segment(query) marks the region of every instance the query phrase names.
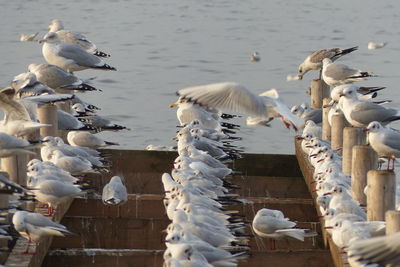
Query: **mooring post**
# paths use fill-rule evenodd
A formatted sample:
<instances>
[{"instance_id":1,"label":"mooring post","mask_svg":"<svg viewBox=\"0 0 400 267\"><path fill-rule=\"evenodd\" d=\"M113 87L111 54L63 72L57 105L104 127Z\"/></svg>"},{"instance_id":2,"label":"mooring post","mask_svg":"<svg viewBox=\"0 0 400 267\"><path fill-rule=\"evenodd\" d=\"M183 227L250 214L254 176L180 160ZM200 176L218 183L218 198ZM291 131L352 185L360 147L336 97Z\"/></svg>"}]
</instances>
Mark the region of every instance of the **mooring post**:
<instances>
[{"instance_id":1,"label":"mooring post","mask_svg":"<svg viewBox=\"0 0 400 267\"><path fill-rule=\"evenodd\" d=\"M342 148L343 144L343 130L347 123L347 122L343 114L336 114L332 116L331 135L331 148L334 149ZM342 154L340 150L337 154Z\"/></svg>"},{"instance_id":2,"label":"mooring post","mask_svg":"<svg viewBox=\"0 0 400 267\"><path fill-rule=\"evenodd\" d=\"M324 98L323 101L323 105L322 122L322 139L325 140L330 141L331 139L331 127L328 120L328 115L331 107L327 106L330 103L331 99L329 98Z\"/></svg>"},{"instance_id":3,"label":"mooring post","mask_svg":"<svg viewBox=\"0 0 400 267\"><path fill-rule=\"evenodd\" d=\"M310 89L311 95L311 107L321 109L323 105L323 98L325 98L329 97L330 92L330 88L329 87L323 80L319 79L315 79L311 81Z\"/></svg>"},{"instance_id":4,"label":"mooring post","mask_svg":"<svg viewBox=\"0 0 400 267\"><path fill-rule=\"evenodd\" d=\"M342 172L346 174L351 174L352 166L352 150L355 145L362 145L366 143L366 135L362 128L352 127L345 127L343 131L343 136L342 157Z\"/></svg>"},{"instance_id":5,"label":"mooring post","mask_svg":"<svg viewBox=\"0 0 400 267\"><path fill-rule=\"evenodd\" d=\"M56 106L52 104L41 105L37 110L37 112L38 120L42 123L49 124L52 126L48 127L42 127L40 130L40 135L43 136L58 136L58 125L57 110L57 106Z\"/></svg>"},{"instance_id":6,"label":"mooring post","mask_svg":"<svg viewBox=\"0 0 400 267\"><path fill-rule=\"evenodd\" d=\"M364 190L367 185L367 174L369 170L376 169L377 165L378 157L377 153L368 145L355 145L352 150L352 157L351 180L352 197L356 200L363 206L367 206L367 200Z\"/></svg>"},{"instance_id":7,"label":"mooring post","mask_svg":"<svg viewBox=\"0 0 400 267\"><path fill-rule=\"evenodd\" d=\"M396 179L394 171L378 170L370 170L367 174L367 217L369 221L381 221L385 220L385 212L389 210L395 210L396 183Z\"/></svg>"},{"instance_id":8,"label":"mooring post","mask_svg":"<svg viewBox=\"0 0 400 267\"><path fill-rule=\"evenodd\" d=\"M386 235L387 235L393 234L400 231L400 211L396 210L390 210L385 213L386 228Z\"/></svg>"}]
</instances>

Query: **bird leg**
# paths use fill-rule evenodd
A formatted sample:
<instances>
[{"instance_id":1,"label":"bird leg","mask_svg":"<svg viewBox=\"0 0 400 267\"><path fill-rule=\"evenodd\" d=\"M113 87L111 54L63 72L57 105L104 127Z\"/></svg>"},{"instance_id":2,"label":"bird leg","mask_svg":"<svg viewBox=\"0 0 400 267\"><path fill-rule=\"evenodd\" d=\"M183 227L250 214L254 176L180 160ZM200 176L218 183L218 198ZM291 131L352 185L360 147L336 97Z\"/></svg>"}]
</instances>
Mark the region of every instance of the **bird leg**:
<instances>
[{"instance_id":1,"label":"bird leg","mask_svg":"<svg viewBox=\"0 0 400 267\"><path fill-rule=\"evenodd\" d=\"M46 213L42 213L44 214L42 215L49 216L53 215L55 210L52 206L48 205L48 208Z\"/></svg>"}]
</instances>

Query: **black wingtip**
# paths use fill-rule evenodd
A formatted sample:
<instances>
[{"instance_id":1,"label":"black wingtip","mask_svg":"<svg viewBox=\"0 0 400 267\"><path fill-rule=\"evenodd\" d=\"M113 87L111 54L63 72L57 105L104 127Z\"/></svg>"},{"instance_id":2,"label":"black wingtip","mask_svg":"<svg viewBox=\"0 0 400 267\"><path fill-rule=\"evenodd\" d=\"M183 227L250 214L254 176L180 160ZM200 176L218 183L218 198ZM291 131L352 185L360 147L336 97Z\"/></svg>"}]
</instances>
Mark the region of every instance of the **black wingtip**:
<instances>
[{"instance_id":1,"label":"black wingtip","mask_svg":"<svg viewBox=\"0 0 400 267\"><path fill-rule=\"evenodd\" d=\"M96 50L94 53L94 55L98 56L99 57L110 57L110 54L108 54L104 52Z\"/></svg>"}]
</instances>

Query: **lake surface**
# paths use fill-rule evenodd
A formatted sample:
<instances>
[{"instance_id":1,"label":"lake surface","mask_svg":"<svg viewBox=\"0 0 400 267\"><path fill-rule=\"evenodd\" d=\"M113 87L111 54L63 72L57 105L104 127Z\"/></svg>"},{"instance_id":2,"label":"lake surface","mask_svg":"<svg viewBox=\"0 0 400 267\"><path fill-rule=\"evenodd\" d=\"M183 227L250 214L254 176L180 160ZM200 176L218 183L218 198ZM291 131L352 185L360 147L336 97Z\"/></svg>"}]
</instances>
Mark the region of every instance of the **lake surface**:
<instances>
[{"instance_id":1,"label":"lake surface","mask_svg":"<svg viewBox=\"0 0 400 267\"><path fill-rule=\"evenodd\" d=\"M131 131L101 133L105 138L121 143L121 148L132 149L142 149L148 144L173 145L171 138L175 135L177 122L175 109L170 109L169 105L177 100L175 92L184 87L224 81L233 81L241 83L258 94L270 88L277 88L285 102L290 106L310 100L306 93L311 79L317 76L315 72L308 73L302 81L286 82L286 75L297 73L297 67L309 53L317 49L337 47L346 48L358 45L359 50L341 59L341 63L357 68L373 72L379 76L362 83L369 86L387 86L386 90L381 94L381 99L393 99L391 106L400 108L399 65L400 1L374 1L370 0L346 1L270 1L260 0L238 1L180 1L176 0L122 1L95 0L91 1L36 1L14 0L0 2L2 13L0 18L1 50L0 86L7 86L15 75L26 71L29 63L45 63L41 53L41 46L33 42L23 43L19 41L19 34L40 31L40 36L44 35L51 20L57 18L63 21L65 28L83 33L102 50L111 54L107 62L119 70L115 72L85 70L74 73L81 78L97 77L93 82L94 86L104 91L84 94L83 99L102 108L99 114L110 118L116 123L130 127ZM243 125L240 135L244 138L241 144L247 152L268 153L294 153L293 141L294 132L286 130L280 121L273 122L271 128L261 127L245 127L243 119L235 122ZM378 50L367 50L368 41L388 42L388 46ZM253 51L259 51L261 62L251 62L249 58ZM399 122L391 125L399 129Z\"/></svg>"}]
</instances>

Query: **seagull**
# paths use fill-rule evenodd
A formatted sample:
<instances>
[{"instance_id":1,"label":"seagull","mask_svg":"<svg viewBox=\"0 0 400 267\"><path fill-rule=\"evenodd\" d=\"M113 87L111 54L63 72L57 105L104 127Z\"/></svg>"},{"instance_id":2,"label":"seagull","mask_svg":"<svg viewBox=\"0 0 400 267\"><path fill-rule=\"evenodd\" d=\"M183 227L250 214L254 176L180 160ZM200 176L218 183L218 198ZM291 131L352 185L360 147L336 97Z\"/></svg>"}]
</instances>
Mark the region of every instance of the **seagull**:
<instances>
[{"instance_id":1,"label":"seagull","mask_svg":"<svg viewBox=\"0 0 400 267\"><path fill-rule=\"evenodd\" d=\"M80 33L74 32L67 30L64 29L64 25L63 24L60 20L56 19L54 19L48 27L50 32L56 32L59 36L60 40L65 43L76 44L80 46L85 50L90 53L100 57L110 57L110 55L101 51L97 50L97 48L95 44L90 41L87 37Z\"/></svg>"},{"instance_id":2,"label":"seagull","mask_svg":"<svg viewBox=\"0 0 400 267\"><path fill-rule=\"evenodd\" d=\"M366 264L379 264L379 266L384 266L388 264L397 265L400 261L400 232L392 234L386 236L369 238L354 242L350 245L349 250L349 257L353 257L361 263Z\"/></svg>"},{"instance_id":3,"label":"seagull","mask_svg":"<svg viewBox=\"0 0 400 267\"><path fill-rule=\"evenodd\" d=\"M26 108L20 103L15 100L14 101L15 89L10 87L7 87L0 90L0 109L5 110L5 115L4 120L0 122L0 131L7 133L14 136L19 137L31 134L33 132L37 129L44 127L50 127L50 124L43 124L32 121L30 117Z\"/></svg>"},{"instance_id":4,"label":"seagull","mask_svg":"<svg viewBox=\"0 0 400 267\"><path fill-rule=\"evenodd\" d=\"M340 85L354 82L359 81L363 81L367 77L371 77L373 73L362 71L357 69L353 69L343 64L339 64L333 63L332 59L326 58L322 60L323 65L322 72L322 77L325 83L331 86L336 86Z\"/></svg>"},{"instance_id":5,"label":"seagull","mask_svg":"<svg viewBox=\"0 0 400 267\"><path fill-rule=\"evenodd\" d=\"M28 254L29 252L29 246L31 241L38 243L42 237L47 236L65 236L65 234L72 234L66 227L58 223L52 221L46 217L41 214L24 211L17 211L14 215L12 219L13 224L15 229L25 238L29 241L26 251L23 253Z\"/></svg>"},{"instance_id":6,"label":"seagull","mask_svg":"<svg viewBox=\"0 0 400 267\"><path fill-rule=\"evenodd\" d=\"M276 211L263 208L258 211L253 220L252 225L254 231L258 236L263 237L275 239L280 239L286 237L291 237L304 242L304 238L307 237L315 236L315 233L306 233L307 229L294 228L296 225L296 223L291 221L290 222L288 218L284 218L283 213L279 211Z\"/></svg>"},{"instance_id":7,"label":"seagull","mask_svg":"<svg viewBox=\"0 0 400 267\"><path fill-rule=\"evenodd\" d=\"M2 132L0 132L0 158L7 157L24 154L36 155L36 153L32 151L31 150L36 148L41 145L42 142L30 142L24 139L12 136L6 133Z\"/></svg>"},{"instance_id":8,"label":"seagull","mask_svg":"<svg viewBox=\"0 0 400 267\"><path fill-rule=\"evenodd\" d=\"M387 42L377 43L373 42L369 42L367 46L368 50L373 50L382 48L386 46L387 44Z\"/></svg>"},{"instance_id":9,"label":"seagull","mask_svg":"<svg viewBox=\"0 0 400 267\"><path fill-rule=\"evenodd\" d=\"M307 103L303 103L300 105L296 105L291 108L291 112L302 119L306 122L309 120L311 120L318 124L322 122L322 111L321 109L317 109L311 108Z\"/></svg>"},{"instance_id":10,"label":"seagull","mask_svg":"<svg viewBox=\"0 0 400 267\"><path fill-rule=\"evenodd\" d=\"M84 81L70 73L61 68L54 65L46 64L30 64L28 67L29 72L34 73L38 81L44 84L60 93L70 92L75 90L80 91L96 91L94 90L103 91L101 90L89 85Z\"/></svg>"},{"instance_id":11,"label":"seagull","mask_svg":"<svg viewBox=\"0 0 400 267\"><path fill-rule=\"evenodd\" d=\"M395 158L400 156L400 131L392 128L383 126L377 121L372 121L374 122L369 123L365 130L368 134L368 142L373 149L377 152L379 156L383 156L388 158L388 171L390 166L390 161L394 162L393 163L393 168L390 170L394 170L395 162Z\"/></svg>"},{"instance_id":12,"label":"seagull","mask_svg":"<svg viewBox=\"0 0 400 267\"><path fill-rule=\"evenodd\" d=\"M23 42L36 41L34 40L35 38L39 33L40 32L35 32L37 33L29 34L21 34L20 37L20 41Z\"/></svg>"},{"instance_id":13,"label":"seagull","mask_svg":"<svg viewBox=\"0 0 400 267\"><path fill-rule=\"evenodd\" d=\"M47 63L55 65L71 73L75 71L78 71L86 69L96 69L111 70L115 70L117 69L105 63L103 60L96 56L87 52L82 48L78 45L74 44L62 43L56 32L48 32L44 37L44 39L40 40L39 43L43 43L42 52L45 59Z\"/></svg>"},{"instance_id":14,"label":"seagull","mask_svg":"<svg viewBox=\"0 0 400 267\"><path fill-rule=\"evenodd\" d=\"M48 203L48 215L52 215L54 210L59 205L68 201L77 196L82 196L86 194L86 192L82 191L79 187L70 183L57 180L44 180L31 190L33 191L37 200L43 203Z\"/></svg>"},{"instance_id":15,"label":"seagull","mask_svg":"<svg viewBox=\"0 0 400 267\"><path fill-rule=\"evenodd\" d=\"M259 62L261 58L260 57L260 56L258 52L253 52L250 58L251 61L254 62Z\"/></svg>"},{"instance_id":16,"label":"seagull","mask_svg":"<svg viewBox=\"0 0 400 267\"><path fill-rule=\"evenodd\" d=\"M104 204L113 205L120 205L124 204L127 200L128 199L127 190L125 186L122 181L121 177L117 176L113 176L110 180L110 182L106 184L103 188L102 196L102 200Z\"/></svg>"},{"instance_id":17,"label":"seagull","mask_svg":"<svg viewBox=\"0 0 400 267\"><path fill-rule=\"evenodd\" d=\"M324 58L328 58L334 61L340 57L347 54L352 52L358 49L357 45L356 47L352 47L347 49L334 48L330 49L325 49L317 50L312 53L299 65L298 72L298 76L301 80L303 77L308 71L313 70L321 70L323 65L322 62Z\"/></svg>"},{"instance_id":18,"label":"seagull","mask_svg":"<svg viewBox=\"0 0 400 267\"><path fill-rule=\"evenodd\" d=\"M14 88L16 91L16 93L19 98L22 98L27 95L29 96L34 95L38 95L46 93L49 94L53 94L56 92L55 91L42 83L37 81L37 78L35 74L30 72L25 72L27 73L22 73L14 77L10 87Z\"/></svg>"},{"instance_id":19,"label":"seagull","mask_svg":"<svg viewBox=\"0 0 400 267\"><path fill-rule=\"evenodd\" d=\"M381 105L367 101L363 101L359 100L356 94L356 90L350 87L343 90L339 101L339 105L341 108L347 121L354 127L366 127L369 123L373 121L377 121L385 125L395 120L400 120L400 111L392 108L386 108Z\"/></svg>"},{"instance_id":20,"label":"seagull","mask_svg":"<svg viewBox=\"0 0 400 267\"><path fill-rule=\"evenodd\" d=\"M289 108L284 104L282 102L276 89L269 90L259 95L255 94L242 85L232 82L224 82L220 83L217 83L192 87L179 90L177 94L188 101L193 102L206 107L217 109L228 109L233 111L267 119L277 117L281 118L286 127L290 128L292 126L296 131L303 124L302 120L290 112Z\"/></svg>"},{"instance_id":21,"label":"seagull","mask_svg":"<svg viewBox=\"0 0 400 267\"><path fill-rule=\"evenodd\" d=\"M89 132L81 131L69 131L67 135L67 139L69 144L73 146L80 146L87 147L95 149L100 147L104 147L114 145L120 145L117 143L106 141L97 136L96 135Z\"/></svg>"}]
</instances>

